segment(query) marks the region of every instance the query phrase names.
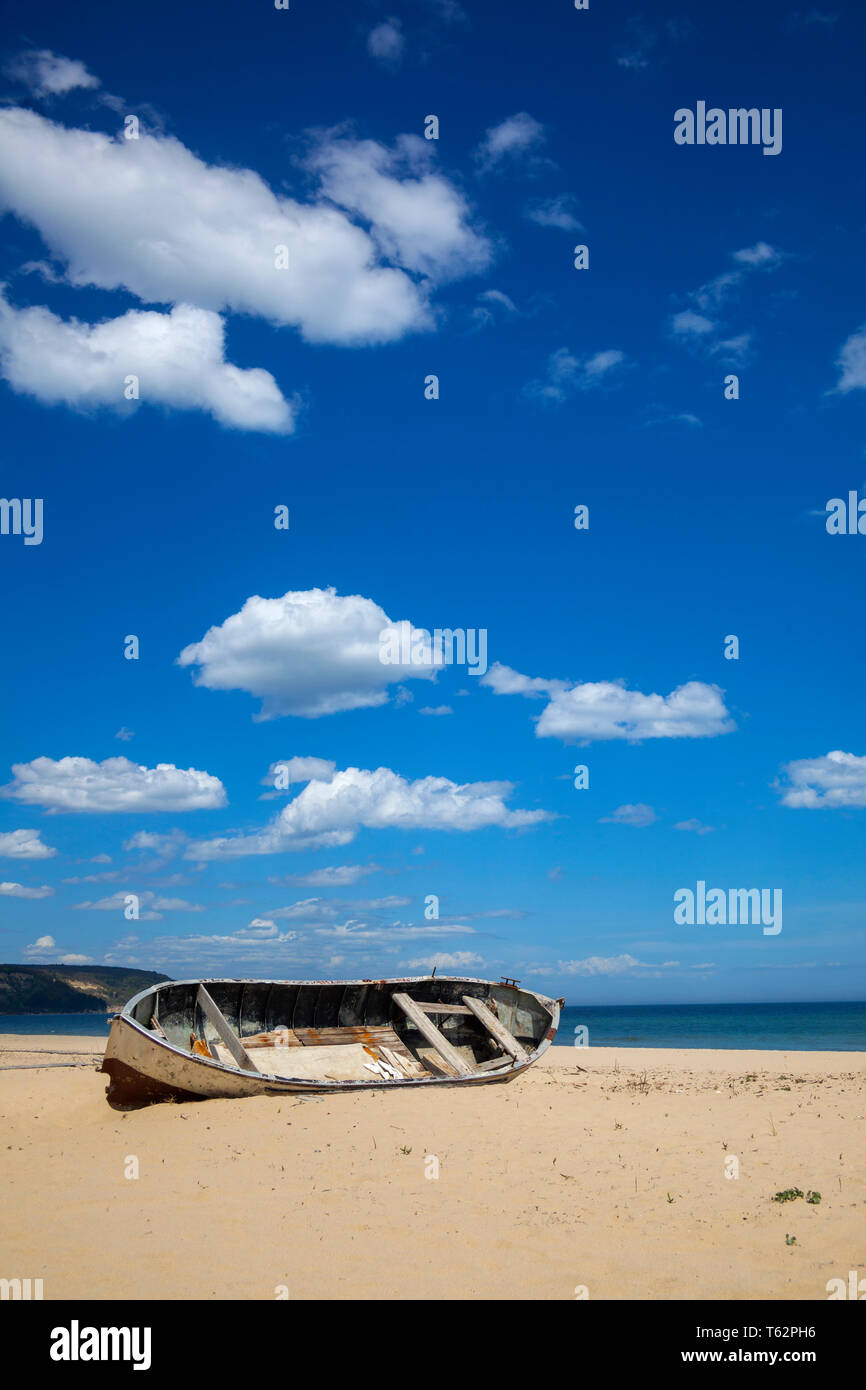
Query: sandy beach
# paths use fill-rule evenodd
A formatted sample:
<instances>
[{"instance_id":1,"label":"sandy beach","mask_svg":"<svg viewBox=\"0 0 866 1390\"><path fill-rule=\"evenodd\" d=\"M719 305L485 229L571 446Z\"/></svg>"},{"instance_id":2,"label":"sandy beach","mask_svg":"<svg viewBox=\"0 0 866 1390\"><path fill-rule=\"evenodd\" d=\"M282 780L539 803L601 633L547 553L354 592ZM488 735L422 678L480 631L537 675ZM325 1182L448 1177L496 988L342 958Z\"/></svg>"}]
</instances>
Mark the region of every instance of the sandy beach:
<instances>
[{"instance_id":1,"label":"sandy beach","mask_svg":"<svg viewBox=\"0 0 866 1390\"><path fill-rule=\"evenodd\" d=\"M866 1054L585 1048L554 1048L511 1085L286 1099L273 1097L160 1105L124 1113L106 1105L104 1076L92 1070L102 1049L94 1038L0 1036L0 1277L42 1278L45 1299L448 1299L573 1299L582 1287L591 1299L737 1299L826 1300L826 1282L856 1269L866 1278ZM821 1193L820 1203L772 1200L785 1188ZM80 1053L82 1066L30 1069L37 1064L75 1061L66 1052Z\"/></svg>"}]
</instances>

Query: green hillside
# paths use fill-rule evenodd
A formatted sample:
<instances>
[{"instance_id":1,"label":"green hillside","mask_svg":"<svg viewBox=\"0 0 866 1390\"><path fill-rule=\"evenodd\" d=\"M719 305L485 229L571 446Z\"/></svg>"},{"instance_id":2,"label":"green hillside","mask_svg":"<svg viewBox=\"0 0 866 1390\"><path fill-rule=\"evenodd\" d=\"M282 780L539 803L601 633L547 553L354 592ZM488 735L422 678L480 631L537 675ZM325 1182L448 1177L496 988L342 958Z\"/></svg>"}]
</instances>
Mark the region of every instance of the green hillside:
<instances>
[{"instance_id":1,"label":"green hillside","mask_svg":"<svg viewBox=\"0 0 866 1390\"><path fill-rule=\"evenodd\" d=\"M121 1008L129 998L151 984L166 981L170 977L154 972L122 967L0 964L0 1014L109 1012Z\"/></svg>"}]
</instances>

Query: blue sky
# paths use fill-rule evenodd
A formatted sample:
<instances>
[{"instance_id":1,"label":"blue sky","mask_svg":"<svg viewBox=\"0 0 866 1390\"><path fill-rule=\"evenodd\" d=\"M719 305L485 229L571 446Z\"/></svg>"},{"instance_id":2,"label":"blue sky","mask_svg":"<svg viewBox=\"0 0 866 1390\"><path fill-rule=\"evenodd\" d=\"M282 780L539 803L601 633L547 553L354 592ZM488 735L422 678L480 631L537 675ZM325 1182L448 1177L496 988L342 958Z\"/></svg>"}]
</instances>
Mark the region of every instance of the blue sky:
<instances>
[{"instance_id":1,"label":"blue sky","mask_svg":"<svg viewBox=\"0 0 866 1390\"><path fill-rule=\"evenodd\" d=\"M319 6L295 0L288 11L217 3L193 17L157 3L143 16L100 5L7 8L0 85L2 495L43 501L42 543L0 534L5 670L0 757L0 954L7 960L131 963L171 973L337 978L425 972L509 975L577 1003L864 998L863 535L828 534L827 501L864 493L863 92L858 7L731 4L713 14L678 5L415 3ZM484 629L488 670L389 668L378 657L382 626L404 620L417 629ZM783 111L783 149L675 144L674 112L698 104ZM782 890L784 926L675 924L674 892L707 887ZM589 269L574 269L574 246L589 247ZM589 507L589 529L574 528L575 506Z\"/></svg>"}]
</instances>

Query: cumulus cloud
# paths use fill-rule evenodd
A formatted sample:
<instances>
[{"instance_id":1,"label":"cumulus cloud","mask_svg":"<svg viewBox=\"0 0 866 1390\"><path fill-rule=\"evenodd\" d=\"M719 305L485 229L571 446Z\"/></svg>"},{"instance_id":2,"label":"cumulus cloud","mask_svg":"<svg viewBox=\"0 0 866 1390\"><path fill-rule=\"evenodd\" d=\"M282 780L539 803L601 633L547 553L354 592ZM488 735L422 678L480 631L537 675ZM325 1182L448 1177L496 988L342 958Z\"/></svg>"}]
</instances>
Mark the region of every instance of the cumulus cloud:
<instances>
[{"instance_id":1,"label":"cumulus cloud","mask_svg":"<svg viewBox=\"0 0 866 1390\"><path fill-rule=\"evenodd\" d=\"M677 687L667 696L628 690L623 682L603 681L572 685L563 681L526 677L496 662L480 680L497 694L519 694L531 697L547 697L548 702L536 722L536 737L556 737L568 742L620 739L635 741L651 738L713 737L733 731L735 726L728 713L719 687L694 680Z\"/></svg>"},{"instance_id":2,"label":"cumulus cloud","mask_svg":"<svg viewBox=\"0 0 866 1390\"><path fill-rule=\"evenodd\" d=\"M0 882L0 896L5 896L26 899L41 899L53 895L54 889L46 885L39 887L28 887L15 882Z\"/></svg>"},{"instance_id":3,"label":"cumulus cloud","mask_svg":"<svg viewBox=\"0 0 866 1390\"><path fill-rule=\"evenodd\" d=\"M560 403L576 392L592 389L603 384L614 370L625 362L625 353L616 349L603 350L588 356L576 357L566 348L562 348L549 355L545 379L529 382L524 389L527 395L549 401Z\"/></svg>"},{"instance_id":4,"label":"cumulus cloud","mask_svg":"<svg viewBox=\"0 0 866 1390\"><path fill-rule=\"evenodd\" d=\"M273 786L278 784L281 789L287 790L294 784L310 781L331 781L336 770L336 763L330 760L313 757L296 756L289 759L281 760L271 764L267 775L262 781L263 785Z\"/></svg>"},{"instance_id":5,"label":"cumulus cloud","mask_svg":"<svg viewBox=\"0 0 866 1390\"><path fill-rule=\"evenodd\" d=\"M381 254L407 269L441 281L485 270L493 254L490 244L471 224L468 205L462 194L441 175L431 170L433 155L429 142L418 136L403 135L391 150L376 142L332 138L321 143L307 163L318 173L323 194L335 203L370 223L370 232Z\"/></svg>"},{"instance_id":6,"label":"cumulus cloud","mask_svg":"<svg viewBox=\"0 0 866 1390\"><path fill-rule=\"evenodd\" d=\"M0 790L3 796L22 804L43 806L51 813L80 811L91 812L186 811L220 808L227 803L225 790L219 779L207 773L190 768L185 771L172 764L159 764L154 768L137 765L123 757L109 758L100 763L84 757L65 757L57 761L40 756L30 762L13 765L14 781Z\"/></svg>"},{"instance_id":7,"label":"cumulus cloud","mask_svg":"<svg viewBox=\"0 0 866 1390\"><path fill-rule=\"evenodd\" d=\"M73 320L63 320L42 306L16 310L0 293L0 371L14 390L50 405L62 404L84 410L107 406L128 414L140 403L205 411L226 427L286 434L294 429L296 406L285 399L270 373L260 368L241 369L224 359L224 324L217 313L181 304L168 313L130 310L120 317L92 325ZM125 399L128 375L136 376L139 401Z\"/></svg>"},{"instance_id":8,"label":"cumulus cloud","mask_svg":"<svg viewBox=\"0 0 866 1390\"><path fill-rule=\"evenodd\" d=\"M380 637L384 630L395 626L378 604L360 595L342 596L332 588L290 592L274 600L254 596L219 626L211 627L202 639L185 647L178 657L179 665L195 667L194 684L214 690L240 689L262 700L259 719L267 720L286 715L314 718L346 710L379 706L387 702L389 685L409 679L432 679L436 673L435 665L385 664L380 660ZM429 633L410 627L410 646L417 642L429 652Z\"/></svg>"},{"instance_id":9,"label":"cumulus cloud","mask_svg":"<svg viewBox=\"0 0 866 1390\"><path fill-rule=\"evenodd\" d=\"M783 805L796 808L847 808L852 809L866 807L866 757L837 750L817 758L792 761L784 766L774 787L780 792Z\"/></svg>"},{"instance_id":10,"label":"cumulus cloud","mask_svg":"<svg viewBox=\"0 0 866 1390\"><path fill-rule=\"evenodd\" d=\"M57 949L55 939L50 935L45 935L40 937L34 942L27 945L24 949L25 955L39 955L56 952Z\"/></svg>"},{"instance_id":11,"label":"cumulus cloud","mask_svg":"<svg viewBox=\"0 0 866 1390\"><path fill-rule=\"evenodd\" d=\"M64 57L48 49L25 51L5 67L6 74L27 87L33 95L40 98L61 95L75 89L93 89L100 86L99 79L90 73L82 62Z\"/></svg>"},{"instance_id":12,"label":"cumulus cloud","mask_svg":"<svg viewBox=\"0 0 866 1390\"><path fill-rule=\"evenodd\" d=\"M387 65L392 66L398 65L402 57L405 45L405 41L399 19L389 18L376 25L367 36L367 50L370 55Z\"/></svg>"},{"instance_id":13,"label":"cumulus cloud","mask_svg":"<svg viewBox=\"0 0 866 1390\"><path fill-rule=\"evenodd\" d=\"M657 818L654 809L649 805L642 803L621 805L608 817L601 818L601 823L608 823L623 824L639 828L645 827L655 823Z\"/></svg>"},{"instance_id":14,"label":"cumulus cloud","mask_svg":"<svg viewBox=\"0 0 866 1390\"><path fill-rule=\"evenodd\" d=\"M678 830L696 833L702 835L713 832L713 827L705 824L696 818L691 818L686 820L676 823L674 828Z\"/></svg>"},{"instance_id":15,"label":"cumulus cloud","mask_svg":"<svg viewBox=\"0 0 866 1390\"><path fill-rule=\"evenodd\" d=\"M226 309L297 328L306 342L354 345L396 341L409 332L432 327L428 283L416 283L409 272L462 274L487 264L487 242L468 226L466 202L443 176L416 170L433 156L422 139L407 136L393 152L375 143L322 136L309 163L323 184L310 203L275 194L254 170L207 165L175 138L145 132L136 141L56 124L29 110L0 109L0 206L36 227L72 285L128 290L146 303L190 304L216 312ZM278 268L277 247L287 248L287 268ZM369 226L356 225L346 210L357 211ZM392 267L381 263L383 253L400 261Z\"/></svg>"},{"instance_id":16,"label":"cumulus cloud","mask_svg":"<svg viewBox=\"0 0 866 1390\"><path fill-rule=\"evenodd\" d=\"M411 969L422 969L431 971L435 968L440 970L461 969L482 965L482 956L469 951L460 951L451 953L439 953L405 962L405 967Z\"/></svg>"},{"instance_id":17,"label":"cumulus cloud","mask_svg":"<svg viewBox=\"0 0 866 1390\"><path fill-rule=\"evenodd\" d=\"M41 839L40 831L31 829L20 829L10 832L0 833L0 857L30 860L44 859L56 855L56 849L45 844Z\"/></svg>"},{"instance_id":18,"label":"cumulus cloud","mask_svg":"<svg viewBox=\"0 0 866 1390\"><path fill-rule=\"evenodd\" d=\"M410 781L384 766L370 771L352 767L337 772L330 782L311 781L266 828L241 835L194 842L187 848L186 858L208 860L346 845L354 840L360 829L428 829L470 831L489 827L516 828L532 825L551 818L546 811L509 810L504 801L514 790L510 782L482 782L459 784L442 777L427 777Z\"/></svg>"}]
</instances>

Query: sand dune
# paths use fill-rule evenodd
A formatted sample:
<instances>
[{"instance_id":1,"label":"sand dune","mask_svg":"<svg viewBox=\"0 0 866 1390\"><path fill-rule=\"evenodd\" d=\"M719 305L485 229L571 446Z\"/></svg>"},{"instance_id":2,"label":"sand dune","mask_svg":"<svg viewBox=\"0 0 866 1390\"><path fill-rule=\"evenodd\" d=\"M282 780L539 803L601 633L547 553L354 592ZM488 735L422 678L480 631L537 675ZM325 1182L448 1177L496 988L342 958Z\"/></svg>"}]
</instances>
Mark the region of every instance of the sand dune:
<instances>
[{"instance_id":1,"label":"sand dune","mask_svg":"<svg viewBox=\"0 0 866 1390\"><path fill-rule=\"evenodd\" d=\"M0 1277L43 1278L45 1298L272 1299L285 1289L291 1299L573 1299L582 1286L592 1299L827 1299L826 1282L856 1269L866 1278L866 1054L579 1049L560 1048L510 1085L310 1098L259 1098L162 1105L124 1114L110 1109L104 1098L105 1077L87 1067L0 1071L0 1175L4 1196L0 1226ZM77 1059L47 1052L100 1052L99 1039L0 1037L0 1068ZM821 1203L772 1201L777 1190L820 1191ZM734 1157L740 1176L726 1178L726 1161Z\"/></svg>"}]
</instances>

